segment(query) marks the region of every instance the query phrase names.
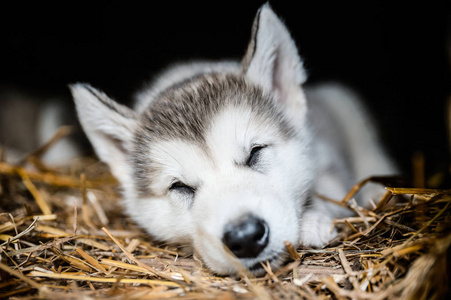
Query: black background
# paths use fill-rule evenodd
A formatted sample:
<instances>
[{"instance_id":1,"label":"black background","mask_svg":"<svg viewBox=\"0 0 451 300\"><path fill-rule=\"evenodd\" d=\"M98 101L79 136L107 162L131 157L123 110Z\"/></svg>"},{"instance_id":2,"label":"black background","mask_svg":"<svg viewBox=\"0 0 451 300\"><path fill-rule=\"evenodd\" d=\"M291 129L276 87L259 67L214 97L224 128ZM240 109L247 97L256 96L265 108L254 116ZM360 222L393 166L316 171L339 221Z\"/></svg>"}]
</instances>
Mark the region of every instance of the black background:
<instances>
[{"instance_id":1,"label":"black background","mask_svg":"<svg viewBox=\"0 0 451 300\"><path fill-rule=\"evenodd\" d=\"M241 58L247 45L254 16L262 1L210 1L205 4L185 2L126 2L113 1L93 2L72 2L62 1L48 4L38 0L32 4L17 1L13 4L3 4L0 8L0 86L12 86L34 92L38 95L54 95L69 99L67 84L79 81L88 82L101 89L120 102L129 103L134 92L163 67L173 61L196 58L220 59L225 58ZM450 7L447 1L425 1L414 4L410 1L362 1L356 2L328 1L274 1L270 4L287 25L296 41L310 76L310 82L337 80L353 87L364 97L380 123L384 139L402 166L409 172L412 154L416 151L424 152L429 173L444 168L448 154L448 143L445 122L445 105L450 89L450 66L447 55L447 37L449 25Z\"/></svg>"}]
</instances>

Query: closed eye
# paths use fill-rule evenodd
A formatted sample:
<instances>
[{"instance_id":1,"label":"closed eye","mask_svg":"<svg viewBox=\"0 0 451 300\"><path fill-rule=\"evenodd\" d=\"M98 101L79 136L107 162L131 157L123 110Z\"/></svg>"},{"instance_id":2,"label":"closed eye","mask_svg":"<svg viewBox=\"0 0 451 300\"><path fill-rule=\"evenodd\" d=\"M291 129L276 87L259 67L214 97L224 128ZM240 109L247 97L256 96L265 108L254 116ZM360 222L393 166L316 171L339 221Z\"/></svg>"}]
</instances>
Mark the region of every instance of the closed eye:
<instances>
[{"instance_id":1,"label":"closed eye","mask_svg":"<svg viewBox=\"0 0 451 300\"><path fill-rule=\"evenodd\" d=\"M258 145L253 147L247 160L246 163L247 166L251 167L258 163L260 156L262 148L263 149L267 146L263 145Z\"/></svg>"},{"instance_id":2,"label":"closed eye","mask_svg":"<svg viewBox=\"0 0 451 300\"><path fill-rule=\"evenodd\" d=\"M193 195L195 192L195 188L192 187L187 185L180 181L176 181L170 186L169 190L172 191L173 191L187 195Z\"/></svg>"}]
</instances>

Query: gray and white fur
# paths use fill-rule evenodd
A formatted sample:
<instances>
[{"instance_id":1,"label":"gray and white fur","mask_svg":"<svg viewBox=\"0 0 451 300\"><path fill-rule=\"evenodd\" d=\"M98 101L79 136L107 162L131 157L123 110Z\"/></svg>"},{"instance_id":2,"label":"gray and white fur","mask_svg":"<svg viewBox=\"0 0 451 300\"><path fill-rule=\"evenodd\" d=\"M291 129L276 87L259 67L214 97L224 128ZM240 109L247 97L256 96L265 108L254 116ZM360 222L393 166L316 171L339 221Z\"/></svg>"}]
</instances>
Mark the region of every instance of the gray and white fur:
<instances>
[{"instance_id":1,"label":"gray and white fur","mask_svg":"<svg viewBox=\"0 0 451 300\"><path fill-rule=\"evenodd\" d=\"M71 88L81 123L99 158L108 164L113 174L120 182L127 213L141 226L157 240L191 245L211 270L220 274L235 274L241 265L258 275L264 271L260 263L269 261L273 269L279 268L286 258L285 240L296 245L320 247L333 238L336 233L332 228L332 220L348 212L319 198L318 194L340 200L355 182L370 175L387 175L396 173L396 169L378 141L370 119L354 93L338 85L323 85L304 90L303 85L307 78L295 44L286 28L268 5L262 5L254 21L251 40L242 62L227 61L217 62L191 62L170 67L145 89L139 93L133 110L115 102L103 93L86 84L73 84ZM362 206L380 193L380 187L371 186L359 196Z\"/></svg>"}]
</instances>

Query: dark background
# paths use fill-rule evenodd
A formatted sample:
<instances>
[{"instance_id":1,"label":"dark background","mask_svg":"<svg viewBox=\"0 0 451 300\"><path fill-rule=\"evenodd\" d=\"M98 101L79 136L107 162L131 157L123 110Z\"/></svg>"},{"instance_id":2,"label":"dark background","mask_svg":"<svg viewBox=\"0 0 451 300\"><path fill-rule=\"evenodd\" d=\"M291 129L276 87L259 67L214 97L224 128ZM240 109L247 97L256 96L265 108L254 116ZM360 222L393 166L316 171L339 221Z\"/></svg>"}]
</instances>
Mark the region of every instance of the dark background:
<instances>
[{"instance_id":1,"label":"dark background","mask_svg":"<svg viewBox=\"0 0 451 300\"><path fill-rule=\"evenodd\" d=\"M67 84L79 81L89 82L122 103L129 103L134 92L138 89L159 70L172 61L196 58L241 58L247 45L254 16L262 1L211 1L206 4L185 4L153 2L135 4L116 1L90 2L61 2L50 4L37 1L33 4L21 2L1 5L0 12L0 86L12 86L40 95L60 96L70 102ZM363 1L352 3L341 1L309 1L289 2L273 1L271 5L279 16L283 18L296 41L310 76L310 83L325 80L337 80L352 86L364 97L380 123L384 139L404 169L409 173L412 154L418 150L424 153L429 174L447 168L448 144L445 122L445 104L450 91L450 65L448 61L447 39L450 11L448 1L409 2L389 1Z\"/></svg>"}]
</instances>

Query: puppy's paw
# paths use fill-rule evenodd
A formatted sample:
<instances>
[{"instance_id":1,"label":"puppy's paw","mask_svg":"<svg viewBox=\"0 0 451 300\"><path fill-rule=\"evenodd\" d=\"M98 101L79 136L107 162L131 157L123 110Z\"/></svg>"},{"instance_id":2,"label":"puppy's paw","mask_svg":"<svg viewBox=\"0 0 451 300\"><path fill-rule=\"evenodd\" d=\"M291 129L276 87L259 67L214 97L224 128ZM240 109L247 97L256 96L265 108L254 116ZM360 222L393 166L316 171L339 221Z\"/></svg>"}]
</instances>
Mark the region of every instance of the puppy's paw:
<instances>
[{"instance_id":1,"label":"puppy's paw","mask_svg":"<svg viewBox=\"0 0 451 300\"><path fill-rule=\"evenodd\" d=\"M306 211L302 218L300 225L300 244L304 246L321 247L326 244L331 240L337 235L336 229L332 227L332 223L333 219L328 215L318 211Z\"/></svg>"}]
</instances>

